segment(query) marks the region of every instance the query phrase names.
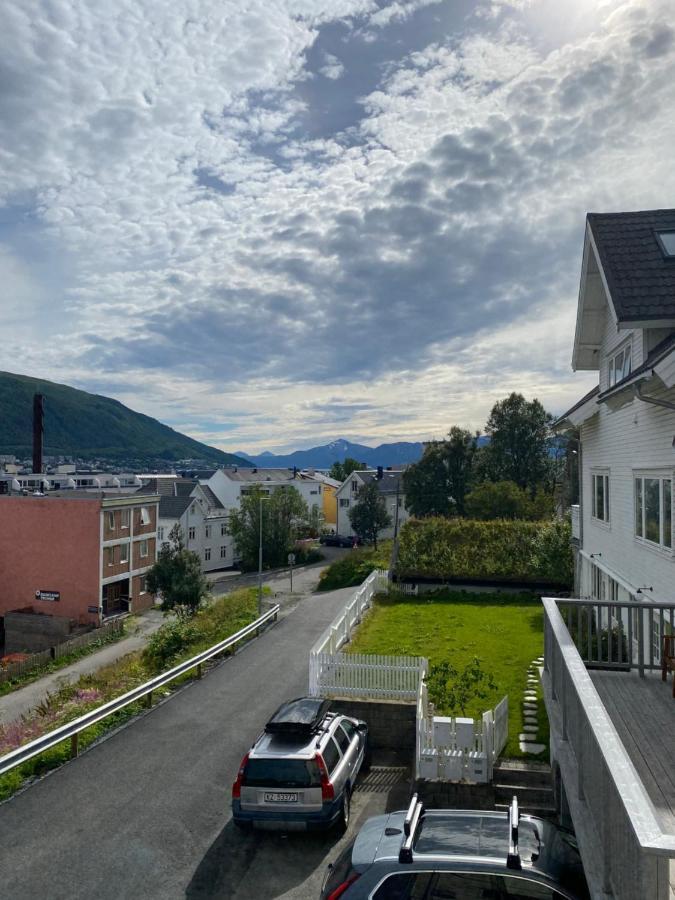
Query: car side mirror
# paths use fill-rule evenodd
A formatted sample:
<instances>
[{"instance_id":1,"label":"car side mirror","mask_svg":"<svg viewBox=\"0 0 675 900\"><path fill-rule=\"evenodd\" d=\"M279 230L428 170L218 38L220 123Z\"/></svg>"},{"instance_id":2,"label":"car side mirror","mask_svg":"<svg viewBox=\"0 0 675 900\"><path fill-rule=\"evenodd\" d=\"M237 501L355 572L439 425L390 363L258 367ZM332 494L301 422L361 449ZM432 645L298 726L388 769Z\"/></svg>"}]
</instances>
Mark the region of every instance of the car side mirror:
<instances>
[{"instance_id":1,"label":"car side mirror","mask_svg":"<svg viewBox=\"0 0 675 900\"><path fill-rule=\"evenodd\" d=\"M367 733L368 729L367 723L361 722L357 725L357 730L361 733Z\"/></svg>"}]
</instances>

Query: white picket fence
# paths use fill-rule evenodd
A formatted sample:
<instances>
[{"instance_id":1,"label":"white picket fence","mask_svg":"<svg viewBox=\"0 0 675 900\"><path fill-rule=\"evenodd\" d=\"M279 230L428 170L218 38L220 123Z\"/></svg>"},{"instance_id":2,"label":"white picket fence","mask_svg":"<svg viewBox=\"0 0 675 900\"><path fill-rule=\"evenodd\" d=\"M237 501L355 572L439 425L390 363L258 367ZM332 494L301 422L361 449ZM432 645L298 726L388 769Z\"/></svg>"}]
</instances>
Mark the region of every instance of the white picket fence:
<instances>
[{"instance_id":1,"label":"white picket fence","mask_svg":"<svg viewBox=\"0 0 675 900\"><path fill-rule=\"evenodd\" d=\"M504 697L494 709L485 712L479 721L471 718L434 716L429 707L426 682L420 680L417 698L417 717L416 777L433 781L462 781L484 783L492 780L493 766L504 747L508 736L508 696Z\"/></svg>"},{"instance_id":2,"label":"white picket fence","mask_svg":"<svg viewBox=\"0 0 675 900\"><path fill-rule=\"evenodd\" d=\"M335 654L343 644L350 640L353 627L360 622L364 611L370 606L372 598L375 594L389 589L389 570L373 570L355 592L352 598L342 612L336 618L321 636L310 652L310 688L312 683L311 659L313 654L322 653Z\"/></svg>"},{"instance_id":3,"label":"white picket fence","mask_svg":"<svg viewBox=\"0 0 675 900\"><path fill-rule=\"evenodd\" d=\"M350 697L362 699L378 699L414 701L417 695L419 682L426 669L426 659L416 657L337 653L319 653L314 655L315 688L317 696L332 697Z\"/></svg>"}]
</instances>

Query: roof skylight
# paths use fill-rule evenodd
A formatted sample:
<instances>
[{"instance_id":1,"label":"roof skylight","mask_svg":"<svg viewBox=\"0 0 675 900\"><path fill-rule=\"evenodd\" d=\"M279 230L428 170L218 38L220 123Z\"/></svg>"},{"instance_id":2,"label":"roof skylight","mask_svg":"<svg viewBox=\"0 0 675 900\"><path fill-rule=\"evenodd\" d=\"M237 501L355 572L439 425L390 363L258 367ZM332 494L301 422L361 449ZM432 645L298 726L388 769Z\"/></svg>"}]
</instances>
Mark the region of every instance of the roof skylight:
<instances>
[{"instance_id":1,"label":"roof skylight","mask_svg":"<svg viewBox=\"0 0 675 900\"><path fill-rule=\"evenodd\" d=\"M665 231L657 232L657 238L665 256L675 258L675 230L673 231Z\"/></svg>"}]
</instances>

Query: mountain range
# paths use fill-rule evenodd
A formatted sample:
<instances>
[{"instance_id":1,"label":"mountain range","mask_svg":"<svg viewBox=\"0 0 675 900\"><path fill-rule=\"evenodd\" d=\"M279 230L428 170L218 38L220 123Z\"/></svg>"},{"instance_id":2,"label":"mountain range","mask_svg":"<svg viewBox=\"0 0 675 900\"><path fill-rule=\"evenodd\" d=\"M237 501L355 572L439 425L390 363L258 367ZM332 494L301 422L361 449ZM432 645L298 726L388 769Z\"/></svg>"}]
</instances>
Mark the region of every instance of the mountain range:
<instances>
[{"instance_id":1,"label":"mountain range","mask_svg":"<svg viewBox=\"0 0 675 900\"><path fill-rule=\"evenodd\" d=\"M44 455L49 456L62 456L91 460L118 461L137 466L166 463L190 459L214 465L252 465L248 461L192 439L150 417L133 411L118 401L53 382L0 371L0 454L11 454L23 459L32 454L32 430L33 394L38 393L45 395L44 416Z\"/></svg>"},{"instance_id":2,"label":"mountain range","mask_svg":"<svg viewBox=\"0 0 675 900\"><path fill-rule=\"evenodd\" d=\"M238 450L237 455L245 458L258 467L276 467L283 468L295 466L299 469L311 467L328 470L335 461L343 462L345 458L349 457L366 464L370 468L402 465L417 462L422 456L424 444L420 442L399 442L379 445L375 447L354 443L342 438L324 445L285 454L276 455L266 451L258 455L254 455Z\"/></svg>"}]
</instances>

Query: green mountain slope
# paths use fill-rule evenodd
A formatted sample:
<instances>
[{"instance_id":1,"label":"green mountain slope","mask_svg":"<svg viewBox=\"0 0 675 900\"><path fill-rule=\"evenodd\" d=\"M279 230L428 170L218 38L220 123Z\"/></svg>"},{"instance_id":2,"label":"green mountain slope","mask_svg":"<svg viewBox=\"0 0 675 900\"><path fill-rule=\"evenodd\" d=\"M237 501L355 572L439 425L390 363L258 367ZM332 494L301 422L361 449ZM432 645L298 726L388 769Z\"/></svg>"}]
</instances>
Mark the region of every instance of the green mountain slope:
<instances>
[{"instance_id":1,"label":"green mountain slope","mask_svg":"<svg viewBox=\"0 0 675 900\"><path fill-rule=\"evenodd\" d=\"M44 455L62 455L83 458L127 461L197 459L220 465L231 464L250 466L250 462L192 439L145 415L132 411L118 401L52 382L0 371L0 454L14 454L20 457L30 456L32 449L32 423L33 395L41 392L45 397L44 438Z\"/></svg>"}]
</instances>

